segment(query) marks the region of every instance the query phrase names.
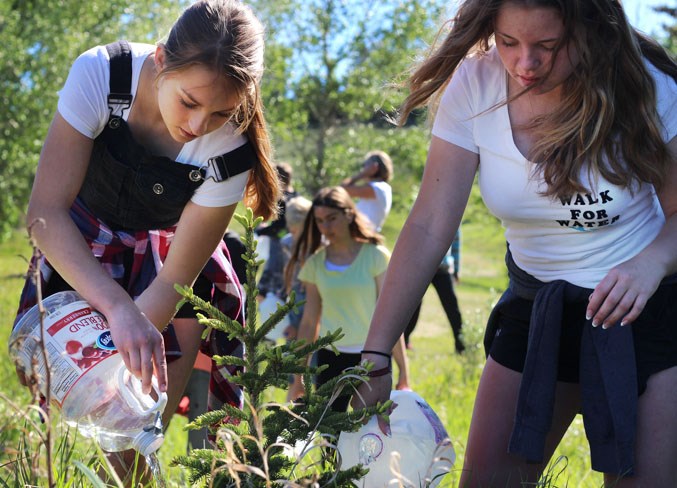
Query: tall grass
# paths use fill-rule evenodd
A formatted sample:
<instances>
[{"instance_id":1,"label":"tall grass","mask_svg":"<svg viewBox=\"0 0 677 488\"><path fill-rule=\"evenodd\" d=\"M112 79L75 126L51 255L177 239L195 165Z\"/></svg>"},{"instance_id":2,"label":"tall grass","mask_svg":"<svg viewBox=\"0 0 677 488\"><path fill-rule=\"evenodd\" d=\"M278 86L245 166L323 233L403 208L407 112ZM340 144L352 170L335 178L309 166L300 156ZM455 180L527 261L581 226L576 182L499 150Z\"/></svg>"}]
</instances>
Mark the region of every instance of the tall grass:
<instances>
[{"instance_id":1,"label":"tall grass","mask_svg":"<svg viewBox=\"0 0 677 488\"><path fill-rule=\"evenodd\" d=\"M463 461L466 440L475 393L484 360L484 352L481 346L484 327L490 308L507 284L503 263L504 243L501 228L494 219L473 208L463 226L461 282L457 291L465 323L463 332L468 348L462 356L454 354L453 337L434 290L425 295L419 323L411 338L413 348L410 352L411 382L413 389L423 396L438 413L450 436L457 454L457 460L452 472L443 479L440 488L456 486ZM30 250L27 239L22 232L16 232L10 241L0 246L0 316L3 322L0 328L0 342L6 345L0 348L0 479L0 487L46 486L45 447L39 436L46 427L33 407L28 390L19 384L7 353L6 346L17 305ZM55 414L51 424L54 429L54 477L57 487L95 486L93 475L101 458L95 445L61 423ZM595 488L602 486L602 476L590 471L588 449L581 420L577 418L553 458L552 465L538 486ZM165 442L159 453L168 488L188 486L182 469L169 467L170 460L186 451L185 417L175 416L167 431ZM405 215L397 212L390 216L385 232L388 246L393 246ZM284 399L284 391L270 391L271 399Z\"/></svg>"}]
</instances>

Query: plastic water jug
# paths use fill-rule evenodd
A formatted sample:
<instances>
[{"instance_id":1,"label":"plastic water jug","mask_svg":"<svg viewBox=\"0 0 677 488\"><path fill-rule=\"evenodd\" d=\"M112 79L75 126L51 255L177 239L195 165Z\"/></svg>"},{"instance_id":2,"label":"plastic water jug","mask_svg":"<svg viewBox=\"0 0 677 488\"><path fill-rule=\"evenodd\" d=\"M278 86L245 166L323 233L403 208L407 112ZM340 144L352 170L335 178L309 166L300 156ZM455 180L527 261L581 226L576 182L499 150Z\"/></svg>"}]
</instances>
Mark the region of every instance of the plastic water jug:
<instances>
[{"instance_id":1,"label":"plastic water jug","mask_svg":"<svg viewBox=\"0 0 677 488\"><path fill-rule=\"evenodd\" d=\"M397 405L390 416L391 437L384 435L378 426L375 415L356 432L341 432L337 446L342 461L341 470L359 464L370 470L356 485L365 488L377 488L394 486L417 487L435 487L450 470L455 460L455 451L439 418L427 402L419 395L411 391L392 391L390 397Z\"/></svg>"},{"instance_id":2,"label":"plastic water jug","mask_svg":"<svg viewBox=\"0 0 677 488\"><path fill-rule=\"evenodd\" d=\"M134 448L146 457L160 448L164 439L160 419L167 400L166 394L159 392L155 378L153 378L154 397L141 392L141 382L127 370L113 343L105 317L96 311L75 291L66 291L53 294L43 299L45 314L43 318L44 348L49 366L51 399L60 411L63 419L70 425L76 426L84 436L96 439L104 450L112 452ZM40 345L40 312L37 304L27 311L18 321L10 337L9 346L10 354L20 369L37 377L39 387L43 395L47 394L46 375L47 366Z\"/></svg>"}]
</instances>

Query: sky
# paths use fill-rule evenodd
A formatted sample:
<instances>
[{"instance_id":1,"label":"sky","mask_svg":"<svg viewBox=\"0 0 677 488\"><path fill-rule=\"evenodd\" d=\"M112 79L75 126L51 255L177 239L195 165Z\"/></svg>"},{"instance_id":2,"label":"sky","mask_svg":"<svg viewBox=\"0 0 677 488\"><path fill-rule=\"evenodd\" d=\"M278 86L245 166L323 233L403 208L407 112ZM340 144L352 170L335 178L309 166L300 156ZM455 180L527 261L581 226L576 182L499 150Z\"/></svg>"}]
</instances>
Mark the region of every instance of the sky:
<instances>
[{"instance_id":1,"label":"sky","mask_svg":"<svg viewBox=\"0 0 677 488\"><path fill-rule=\"evenodd\" d=\"M631 23L639 29L648 34L661 33L661 25L669 19L667 16L659 14L653 11L651 7L663 5L671 7L677 7L677 0L622 0L622 4Z\"/></svg>"}]
</instances>

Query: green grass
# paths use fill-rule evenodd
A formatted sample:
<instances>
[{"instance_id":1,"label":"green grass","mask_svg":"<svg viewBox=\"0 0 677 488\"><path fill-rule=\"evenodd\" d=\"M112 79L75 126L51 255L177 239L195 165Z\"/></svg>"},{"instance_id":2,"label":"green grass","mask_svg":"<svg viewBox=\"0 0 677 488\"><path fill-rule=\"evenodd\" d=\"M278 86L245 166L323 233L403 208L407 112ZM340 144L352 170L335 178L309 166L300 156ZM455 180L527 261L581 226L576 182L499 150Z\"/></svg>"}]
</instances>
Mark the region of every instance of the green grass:
<instances>
[{"instance_id":1,"label":"green grass","mask_svg":"<svg viewBox=\"0 0 677 488\"><path fill-rule=\"evenodd\" d=\"M484 326L491 307L507 284L503 261L505 247L502 230L495 220L475 209L463 225L461 284L456 288L465 322L464 335L468 348L463 356L455 355L452 335L434 290L426 293L418 325L412 336L413 349L410 354L412 388L429 402L439 415L450 436L457 455L457 461L451 474L439 485L443 488L456 486L463 460L465 443L476 389L484 360L484 352L481 346ZM18 481L32 480L34 485L46 486L44 449L39 449L35 429L25 426L18 413L4 398L10 399L24 412L30 403L28 391L19 384L4 346L0 351L0 393L5 396L0 401L0 488L25 486ZM553 477L541 486L592 488L602 486L602 476L590 471L588 449L581 421L578 417L553 458L564 456L551 470ZM0 245L0 315L4 323L0 330L0 342L6 344L17 305L30 248L22 232L16 232L10 241ZM56 418L55 450L59 455L54 463L58 487L89 486L76 465L76 460L90 466L97 452L92 443L64 430ZM180 468L169 468L169 460L184 453L186 448L185 419L176 415L167 432L165 444L159 452L168 487L188 486ZM403 212L391 214L385 232L388 245L391 249L405 217ZM23 453L30 460L37 460L35 470L27 461L15 462ZM70 452L70 444L62 439L76 439L74 451ZM276 391L270 395L278 400L284 397L284 392ZM31 469L37 473L31 478Z\"/></svg>"}]
</instances>

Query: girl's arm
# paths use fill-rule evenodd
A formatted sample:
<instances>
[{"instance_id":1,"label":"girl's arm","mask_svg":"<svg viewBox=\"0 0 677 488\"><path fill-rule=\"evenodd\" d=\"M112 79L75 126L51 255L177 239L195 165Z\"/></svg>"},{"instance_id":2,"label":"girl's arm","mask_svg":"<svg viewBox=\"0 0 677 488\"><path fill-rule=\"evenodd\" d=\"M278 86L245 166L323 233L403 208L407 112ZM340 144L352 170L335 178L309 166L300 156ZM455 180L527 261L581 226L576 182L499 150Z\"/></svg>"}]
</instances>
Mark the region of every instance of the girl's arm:
<instances>
[{"instance_id":1,"label":"girl's arm","mask_svg":"<svg viewBox=\"0 0 677 488\"><path fill-rule=\"evenodd\" d=\"M379 166L377 162L373 161L365 166L356 174L343 180L341 184L344 187L351 197L374 199L376 198L376 193L369 183L368 180L377 174L379 170ZM367 180L362 183L357 183L362 180Z\"/></svg>"},{"instance_id":2,"label":"girl's arm","mask_svg":"<svg viewBox=\"0 0 677 488\"><path fill-rule=\"evenodd\" d=\"M385 352L390 352L402 334L413 311L420 301L444 254L448 249L458 227L467 202L479 162L478 155L433 136L419 194L394 248L381 294L379 296L364 349ZM392 383L389 375L371 379L369 387L361 386L360 393L368 405L388 400ZM363 358L375 363L375 368L386 367L386 357L364 353Z\"/></svg>"},{"instance_id":3,"label":"girl's arm","mask_svg":"<svg viewBox=\"0 0 677 488\"><path fill-rule=\"evenodd\" d=\"M174 288L175 284L192 286L197 277L222 239L235 210L236 204L225 207L204 207L189 201L183 211L167 256L162 268L151 284L136 300L136 304L159 330L164 329L176 312L176 305L181 298Z\"/></svg>"},{"instance_id":4,"label":"girl's arm","mask_svg":"<svg viewBox=\"0 0 677 488\"><path fill-rule=\"evenodd\" d=\"M409 369L404 338L402 334L392 350L392 357L398 367L398 371L399 375L397 385L397 389L409 389ZM377 297L380 295L385 278L385 272L375 277L377 293Z\"/></svg>"},{"instance_id":5,"label":"girl's arm","mask_svg":"<svg viewBox=\"0 0 677 488\"><path fill-rule=\"evenodd\" d=\"M630 324L639 316L648 300L656 290L663 278L677 272L677 136L668 143L668 148L672 156L671 168L658 196L666 221L664 226L653 242L634 257L610 270L597 286L590 298L586 314L593 319L593 324L602 325L605 329L620 321L622 325Z\"/></svg>"},{"instance_id":6,"label":"girl's arm","mask_svg":"<svg viewBox=\"0 0 677 488\"><path fill-rule=\"evenodd\" d=\"M316 285L308 282L303 282L306 292L306 300L302 317L297 335L297 339L303 339L308 343L316 341L319 337L322 302L318 289ZM294 375L294 380L288 392L287 400L294 400L304 395L304 386L302 380L302 375ZM310 357L306 360L310 362Z\"/></svg>"},{"instance_id":7,"label":"girl's arm","mask_svg":"<svg viewBox=\"0 0 677 488\"><path fill-rule=\"evenodd\" d=\"M160 391L165 391L167 383L165 357L162 336L156 327L142 313L125 290L111 278L92 254L80 232L69 215L69 210L83 183L92 151L93 141L78 132L57 113L52 122L40 158L27 213L27 221L38 246L62 277L95 308L103 313L109 324L113 338L126 365L134 374L142 373L145 392L150 390L150 379L155 365Z\"/></svg>"}]
</instances>

